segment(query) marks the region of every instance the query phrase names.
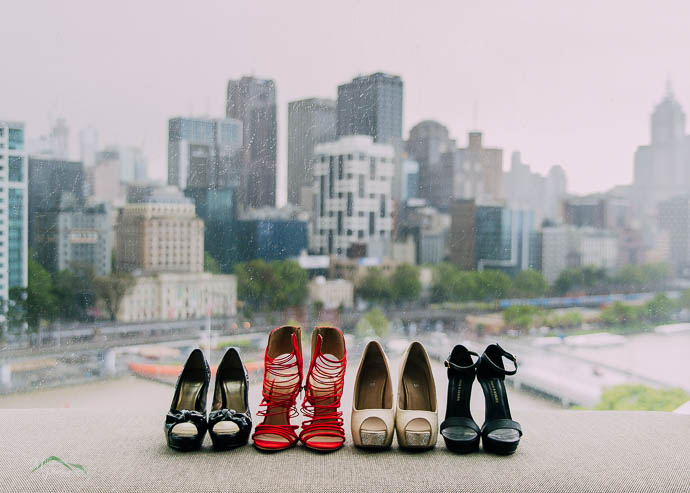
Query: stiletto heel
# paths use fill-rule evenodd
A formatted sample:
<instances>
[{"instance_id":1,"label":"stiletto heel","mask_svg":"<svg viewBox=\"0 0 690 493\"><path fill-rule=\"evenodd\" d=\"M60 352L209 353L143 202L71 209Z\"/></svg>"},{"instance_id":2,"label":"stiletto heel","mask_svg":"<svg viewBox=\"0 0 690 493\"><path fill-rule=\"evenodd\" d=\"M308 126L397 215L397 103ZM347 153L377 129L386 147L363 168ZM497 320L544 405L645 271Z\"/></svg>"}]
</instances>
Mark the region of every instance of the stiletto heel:
<instances>
[{"instance_id":1,"label":"stiletto heel","mask_svg":"<svg viewBox=\"0 0 690 493\"><path fill-rule=\"evenodd\" d=\"M218 450L223 450L247 444L252 425L251 416L248 403L248 381L246 369L236 348L231 347L226 352L216 371L215 385L212 408L208 418L209 433L214 447Z\"/></svg>"},{"instance_id":2,"label":"stiletto heel","mask_svg":"<svg viewBox=\"0 0 690 493\"><path fill-rule=\"evenodd\" d=\"M456 345L445 362L448 376L448 388L447 403L445 419L440 427L440 431L449 450L461 453L467 453L477 451L479 447L481 430L472 417L470 409L470 402L472 386L480 359L478 354L468 350L464 345ZM472 356L477 358L473 361Z\"/></svg>"},{"instance_id":3,"label":"stiletto heel","mask_svg":"<svg viewBox=\"0 0 690 493\"><path fill-rule=\"evenodd\" d=\"M299 437L306 447L320 451L331 451L339 449L345 442L344 422L340 408L340 403L344 386L344 377L346 369L346 350L344 338L342 332L335 327L321 326L314 329L312 336L312 355L309 369L305 382L305 394L302 410L303 414L307 419L302 424L302 430Z\"/></svg>"},{"instance_id":4,"label":"stiletto heel","mask_svg":"<svg viewBox=\"0 0 690 493\"><path fill-rule=\"evenodd\" d=\"M434 447L437 441L438 431L437 401L434 380L428 356L423 346L418 342L413 342L409 347L403 359L400 372L398 390L398 406L396 414L396 434L399 445L404 448L428 449Z\"/></svg>"},{"instance_id":5,"label":"stiletto heel","mask_svg":"<svg viewBox=\"0 0 690 493\"><path fill-rule=\"evenodd\" d=\"M395 412L391 376L386 356L380 344L375 341L370 341L364 349L355 381L351 419L351 428L354 444L358 447L376 449L388 448L392 444L395 416Z\"/></svg>"},{"instance_id":6,"label":"stiletto heel","mask_svg":"<svg viewBox=\"0 0 690 493\"><path fill-rule=\"evenodd\" d=\"M189 356L182 371L179 376L176 385L175 392L170 409L166 416L164 428L167 443L170 448L182 451L198 450L201 446L205 434L207 430L206 411L206 401L210 378L210 372L208 364L201 350L195 348Z\"/></svg>"},{"instance_id":7,"label":"stiletto heel","mask_svg":"<svg viewBox=\"0 0 690 493\"><path fill-rule=\"evenodd\" d=\"M292 425L290 420L298 416L296 405L296 400L301 388L303 376L302 363L301 332L300 327L284 326L270 332L264 360L264 373L261 406L265 408L255 414L264 417L263 423L257 425L253 437L254 444L258 449L268 451L277 451L286 449L295 445L298 439L296 432L298 425Z\"/></svg>"},{"instance_id":8,"label":"stiletto heel","mask_svg":"<svg viewBox=\"0 0 690 493\"><path fill-rule=\"evenodd\" d=\"M520 424L512 419L509 407L504 380L506 375L514 375L517 371L517 362L515 357L496 344L490 344L481 357L477 373L477 377L484 393L486 405L486 417L481 432L483 447L485 451L497 454L506 455L515 452L519 443L522 433ZM505 370L503 363L504 356L514 364L514 370Z\"/></svg>"}]
</instances>

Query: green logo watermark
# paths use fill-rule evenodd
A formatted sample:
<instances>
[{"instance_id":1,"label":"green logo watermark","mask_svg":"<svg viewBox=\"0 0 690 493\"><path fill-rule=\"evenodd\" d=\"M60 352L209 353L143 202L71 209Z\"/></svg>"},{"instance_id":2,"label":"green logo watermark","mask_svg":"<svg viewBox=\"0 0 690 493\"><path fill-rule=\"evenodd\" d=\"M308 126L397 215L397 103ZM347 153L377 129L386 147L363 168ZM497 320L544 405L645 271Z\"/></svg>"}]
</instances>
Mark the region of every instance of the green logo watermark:
<instances>
[{"instance_id":1,"label":"green logo watermark","mask_svg":"<svg viewBox=\"0 0 690 493\"><path fill-rule=\"evenodd\" d=\"M82 465L74 463L69 463L64 461L60 458L55 456L49 456L31 470L31 474L32 473L40 469L47 464L52 462L56 462L62 465L68 470L72 472L76 472L80 471L87 475L86 469Z\"/></svg>"}]
</instances>

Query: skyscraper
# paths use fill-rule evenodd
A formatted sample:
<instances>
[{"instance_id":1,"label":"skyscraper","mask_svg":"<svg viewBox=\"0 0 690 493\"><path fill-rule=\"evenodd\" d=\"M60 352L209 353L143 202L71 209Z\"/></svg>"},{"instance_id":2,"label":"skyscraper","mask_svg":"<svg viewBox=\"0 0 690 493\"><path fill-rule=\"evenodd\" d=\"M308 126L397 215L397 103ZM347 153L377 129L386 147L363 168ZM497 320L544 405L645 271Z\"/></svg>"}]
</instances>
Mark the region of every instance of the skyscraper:
<instances>
[{"instance_id":1,"label":"skyscraper","mask_svg":"<svg viewBox=\"0 0 690 493\"><path fill-rule=\"evenodd\" d=\"M239 241L233 233L234 221L236 217L236 201L241 174L242 132L243 125L240 121L230 118L216 120L193 118L172 118L169 122L168 183L177 186L183 190L185 195L193 200L196 207L196 213L205 223L205 247L225 271L230 268L232 261L231 253L234 242Z\"/></svg>"},{"instance_id":2,"label":"skyscraper","mask_svg":"<svg viewBox=\"0 0 690 493\"><path fill-rule=\"evenodd\" d=\"M269 79L259 79L249 76L245 76L238 80L230 80L227 87L226 102L226 116L241 121L243 125L243 142L240 173L240 184L238 198L242 208L269 206L275 206L276 192L277 144L277 123L276 90L274 81Z\"/></svg>"},{"instance_id":3,"label":"skyscraper","mask_svg":"<svg viewBox=\"0 0 690 493\"><path fill-rule=\"evenodd\" d=\"M27 188L27 162L24 147L25 137L23 123L4 121L0 120L0 165L5 171L0 171L0 221L0 236L5 240L0 242L0 299L3 304L2 309L5 311L10 289L16 287L26 287L28 282L28 211Z\"/></svg>"},{"instance_id":4,"label":"skyscraper","mask_svg":"<svg viewBox=\"0 0 690 493\"><path fill-rule=\"evenodd\" d=\"M476 131L468 133L468 147L458 149L459 153L459 168L465 170L471 170L479 173L481 181L481 189L473 196L480 199L499 200L504 197L503 188L503 172L502 168L503 152L501 149L484 147L482 140L482 133ZM456 198L471 198L466 195L459 195L459 189L464 188L464 184L456 184L454 193Z\"/></svg>"},{"instance_id":5,"label":"skyscraper","mask_svg":"<svg viewBox=\"0 0 690 493\"><path fill-rule=\"evenodd\" d=\"M403 83L401 77L378 72L367 76L356 77L350 82L338 86L337 113L337 136L358 135L371 135L376 143L398 143L402 137Z\"/></svg>"},{"instance_id":6,"label":"skyscraper","mask_svg":"<svg viewBox=\"0 0 690 493\"><path fill-rule=\"evenodd\" d=\"M311 249L321 254L345 255L350 247L357 245L366 247L367 256L383 257L390 249L393 222L392 215L392 187L394 151L391 145L374 143L371 136L347 136L333 142L318 144L315 149L314 180L314 191L316 207L314 213L314 228L311 237Z\"/></svg>"},{"instance_id":7,"label":"skyscraper","mask_svg":"<svg viewBox=\"0 0 690 493\"><path fill-rule=\"evenodd\" d=\"M96 129L92 127L85 127L80 132L80 158L86 168L94 166L96 162L96 154L98 151L98 133Z\"/></svg>"},{"instance_id":8,"label":"skyscraper","mask_svg":"<svg viewBox=\"0 0 690 493\"><path fill-rule=\"evenodd\" d=\"M113 248L113 218L110 204L104 203L89 207L66 206L54 211L46 211L34 220L35 252L39 261L48 271L55 272L75 266L89 266L95 275L108 275L111 271L111 260Z\"/></svg>"},{"instance_id":9,"label":"skyscraper","mask_svg":"<svg viewBox=\"0 0 690 493\"><path fill-rule=\"evenodd\" d=\"M533 212L527 209L477 205L474 199L462 199L453 202L451 210L452 218L449 249L451 261L463 269L500 269L511 275L521 270L538 267L538 247Z\"/></svg>"},{"instance_id":10,"label":"skyscraper","mask_svg":"<svg viewBox=\"0 0 690 493\"><path fill-rule=\"evenodd\" d=\"M305 193L304 188L311 189L313 177L313 170L312 161L315 144L336 140L336 102L329 99L312 98L288 103L288 201L293 204L298 204L309 210L313 204L307 202L309 193Z\"/></svg>"},{"instance_id":11,"label":"skyscraper","mask_svg":"<svg viewBox=\"0 0 690 493\"><path fill-rule=\"evenodd\" d=\"M411 128L406 146L407 151L411 157L419 163L419 197L427 200L430 205L437 207L446 202L448 198L444 184L452 180L444 174L441 163L441 156L445 153L455 149L455 141L449 137L448 129L440 123L432 120L425 120Z\"/></svg>"},{"instance_id":12,"label":"skyscraper","mask_svg":"<svg viewBox=\"0 0 690 493\"><path fill-rule=\"evenodd\" d=\"M85 175L82 163L77 161L69 161L46 158L30 157L28 161L28 209L29 245L34 249L35 245L35 224L39 219L41 215L58 210L65 206L84 206L84 191ZM112 180L109 184L113 187Z\"/></svg>"},{"instance_id":13,"label":"skyscraper","mask_svg":"<svg viewBox=\"0 0 690 493\"><path fill-rule=\"evenodd\" d=\"M169 119L168 158L168 184L176 186L182 190L190 188L205 188L221 185L230 185L237 186L239 182L239 165L236 160L242 144L242 122L233 119L177 118Z\"/></svg>"},{"instance_id":14,"label":"skyscraper","mask_svg":"<svg viewBox=\"0 0 690 493\"><path fill-rule=\"evenodd\" d=\"M639 214L646 224L652 224L660 201L686 193L690 186L690 138L685 131L685 113L675 98L669 84L664 98L655 108L651 117L651 143L640 147L635 151L634 166L633 201Z\"/></svg>"}]
</instances>

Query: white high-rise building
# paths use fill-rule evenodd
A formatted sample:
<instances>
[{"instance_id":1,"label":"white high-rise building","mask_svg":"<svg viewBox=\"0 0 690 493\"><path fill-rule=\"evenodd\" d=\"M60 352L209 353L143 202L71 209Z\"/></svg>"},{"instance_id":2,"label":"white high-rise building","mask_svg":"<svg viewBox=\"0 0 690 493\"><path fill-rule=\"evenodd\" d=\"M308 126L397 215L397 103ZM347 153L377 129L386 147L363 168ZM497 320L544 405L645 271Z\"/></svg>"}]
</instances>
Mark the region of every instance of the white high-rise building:
<instances>
[{"instance_id":1,"label":"white high-rise building","mask_svg":"<svg viewBox=\"0 0 690 493\"><path fill-rule=\"evenodd\" d=\"M310 247L316 253L344 256L348 248L355 244L365 246L367 256L384 256L390 254L393 221L392 216L392 193L394 149L392 145L374 143L372 136L343 136L337 141L319 144L314 149L314 216Z\"/></svg>"},{"instance_id":2,"label":"white high-rise building","mask_svg":"<svg viewBox=\"0 0 690 493\"><path fill-rule=\"evenodd\" d=\"M531 170L529 164L523 163L519 151L514 151L511 157L511 166L508 172L504 172L504 190L507 203L513 207L527 207L535 211L535 224L541 224L545 218L558 222L562 219L563 203L567 195L566 189L567 183L565 172L560 166L552 166L546 176Z\"/></svg>"},{"instance_id":3,"label":"white high-rise building","mask_svg":"<svg viewBox=\"0 0 690 493\"><path fill-rule=\"evenodd\" d=\"M548 283L553 283L564 270L588 266L603 268L610 271L617 266L618 242L616 235L612 231L585 227L580 228L572 225L560 225L562 226L545 227L542 231L542 244L541 255L542 273Z\"/></svg>"},{"instance_id":4,"label":"white high-rise building","mask_svg":"<svg viewBox=\"0 0 690 493\"><path fill-rule=\"evenodd\" d=\"M659 203L675 196L686 194L690 188L690 138L685 129L686 117L683 109L673 94L669 83L663 100L656 105L651 116L651 142L647 145L639 146L635 152L633 190L633 205L637 214L646 225L655 224Z\"/></svg>"},{"instance_id":5,"label":"white high-rise building","mask_svg":"<svg viewBox=\"0 0 690 493\"><path fill-rule=\"evenodd\" d=\"M98 131L93 127L85 127L80 132L80 158L85 168L89 168L95 165L96 161L96 154L98 151Z\"/></svg>"},{"instance_id":6,"label":"white high-rise building","mask_svg":"<svg viewBox=\"0 0 690 493\"><path fill-rule=\"evenodd\" d=\"M2 310L6 309L5 303L9 296L9 289L16 287L27 287L28 281L28 205L27 182L28 169L25 148L24 124L20 123L0 120L0 300L2 304Z\"/></svg>"}]
</instances>

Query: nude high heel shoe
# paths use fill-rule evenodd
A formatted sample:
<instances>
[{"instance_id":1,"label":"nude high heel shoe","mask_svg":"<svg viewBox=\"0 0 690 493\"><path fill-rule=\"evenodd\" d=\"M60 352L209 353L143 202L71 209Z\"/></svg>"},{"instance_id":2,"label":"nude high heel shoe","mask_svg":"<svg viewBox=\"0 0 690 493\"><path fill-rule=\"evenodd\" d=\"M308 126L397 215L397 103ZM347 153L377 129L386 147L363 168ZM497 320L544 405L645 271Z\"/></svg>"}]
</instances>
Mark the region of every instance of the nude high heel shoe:
<instances>
[{"instance_id":1,"label":"nude high heel shoe","mask_svg":"<svg viewBox=\"0 0 690 493\"><path fill-rule=\"evenodd\" d=\"M392 381L386 356L380 344L375 341L370 341L366 346L362 356L355 381L351 419L351 428L354 444L358 447L376 449L390 447L393 437L395 414L395 406L393 396Z\"/></svg>"},{"instance_id":2,"label":"nude high heel shoe","mask_svg":"<svg viewBox=\"0 0 690 493\"><path fill-rule=\"evenodd\" d=\"M427 449L434 447L438 436L438 426L437 403L435 384L428 356L423 346L418 342L412 342L403 358L399 376L398 395L398 408L396 414L396 434L399 445L404 448Z\"/></svg>"}]
</instances>

